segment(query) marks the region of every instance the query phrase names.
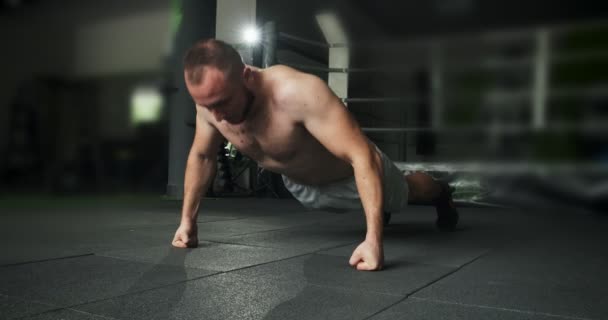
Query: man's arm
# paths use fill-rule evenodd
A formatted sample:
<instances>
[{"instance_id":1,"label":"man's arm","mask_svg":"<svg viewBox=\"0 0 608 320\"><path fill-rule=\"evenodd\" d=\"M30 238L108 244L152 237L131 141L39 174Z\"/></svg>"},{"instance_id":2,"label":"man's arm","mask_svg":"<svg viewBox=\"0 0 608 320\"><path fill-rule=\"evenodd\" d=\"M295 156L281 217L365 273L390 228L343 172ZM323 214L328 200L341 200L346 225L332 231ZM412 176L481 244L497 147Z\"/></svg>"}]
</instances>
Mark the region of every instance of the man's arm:
<instances>
[{"instance_id":1,"label":"man's arm","mask_svg":"<svg viewBox=\"0 0 608 320\"><path fill-rule=\"evenodd\" d=\"M359 270L380 270L383 266L383 194L382 177L383 169L381 157L375 148L363 133L356 121L341 102L320 78L304 75L295 90L286 89L292 93L290 98L288 94L284 99L296 99L298 110L294 112L298 120L302 122L309 132L334 155L352 165L358 190L366 216L367 230L365 241L355 250L349 262Z\"/></svg>"},{"instance_id":2,"label":"man's arm","mask_svg":"<svg viewBox=\"0 0 608 320\"><path fill-rule=\"evenodd\" d=\"M173 246L183 248L190 247L194 247L198 246L197 228L196 224L200 202L204 192L207 190L215 175L217 164L217 154L220 145L223 139L220 133L204 118L203 114L204 110L197 106L196 126L194 140L187 160L187 164L185 174L184 193L181 217L181 222L172 242Z\"/></svg>"}]
</instances>

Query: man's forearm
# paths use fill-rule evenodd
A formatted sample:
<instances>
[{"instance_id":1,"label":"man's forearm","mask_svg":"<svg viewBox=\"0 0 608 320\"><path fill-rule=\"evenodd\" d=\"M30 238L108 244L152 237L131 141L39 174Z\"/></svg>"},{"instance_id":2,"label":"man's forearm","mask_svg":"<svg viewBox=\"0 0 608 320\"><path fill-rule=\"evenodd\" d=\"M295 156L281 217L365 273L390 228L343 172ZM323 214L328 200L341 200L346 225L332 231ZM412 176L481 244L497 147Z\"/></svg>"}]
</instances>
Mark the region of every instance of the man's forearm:
<instances>
[{"instance_id":1,"label":"man's forearm","mask_svg":"<svg viewBox=\"0 0 608 320\"><path fill-rule=\"evenodd\" d=\"M359 164L353 165L357 187L365 213L367 228L366 240L382 242L383 232L383 188L382 179L383 173L382 160L378 154L374 152L369 161L364 161Z\"/></svg>"},{"instance_id":2,"label":"man's forearm","mask_svg":"<svg viewBox=\"0 0 608 320\"><path fill-rule=\"evenodd\" d=\"M191 224L196 223L200 202L204 192L207 190L215 174L217 165L215 157L204 157L191 152L188 158L185 175L184 194L181 223L184 224Z\"/></svg>"}]
</instances>

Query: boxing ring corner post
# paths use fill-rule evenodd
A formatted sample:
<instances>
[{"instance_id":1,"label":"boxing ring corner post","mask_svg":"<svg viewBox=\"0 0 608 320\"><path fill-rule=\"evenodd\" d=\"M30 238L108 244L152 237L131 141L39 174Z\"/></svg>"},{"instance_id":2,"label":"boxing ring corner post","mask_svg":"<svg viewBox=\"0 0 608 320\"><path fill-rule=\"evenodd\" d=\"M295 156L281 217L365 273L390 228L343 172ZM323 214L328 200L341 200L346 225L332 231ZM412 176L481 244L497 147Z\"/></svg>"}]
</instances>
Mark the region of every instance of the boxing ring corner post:
<instances>
[{"instance_id":1,"label":"boxing ring corner post","mask_svg":"<svg viewBox=\"0 0 608 320\"><path fill-rule=\"evenodd\" d=\"M276 64L277 60L276 58L277 44L277 34L276 25L274 21L265 22L262 28L262 56L261 67L266 68Z\"/></svg>"}]
</instances>

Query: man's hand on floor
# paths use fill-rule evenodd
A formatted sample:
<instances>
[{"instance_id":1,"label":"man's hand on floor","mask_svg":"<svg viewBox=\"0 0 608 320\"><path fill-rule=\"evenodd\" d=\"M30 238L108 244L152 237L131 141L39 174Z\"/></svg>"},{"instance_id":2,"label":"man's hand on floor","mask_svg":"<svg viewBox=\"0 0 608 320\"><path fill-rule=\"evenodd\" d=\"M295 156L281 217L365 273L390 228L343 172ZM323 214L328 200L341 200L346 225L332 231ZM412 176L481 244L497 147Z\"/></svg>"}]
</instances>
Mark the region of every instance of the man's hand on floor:
<instances>
[{"instance_id":1,"label":"man's hand on floor","mask_svg":"<svg viewBox=\"0 0 608 320\"><path fill-rule=\"evenodd\" d=\"M196 223L192 224L188 224L182 223L177 230L173 239L172 244L174 247L183 248L194 248L198 246L198 238L197 236L198 232Z\"/></svg>"},{"instance_id":2,"label":"man's hand on floor","mask_svg":"<svg viewBox=\"0 0 608 320\"><path fill-rule=\"evenodd\" d=\"M381 270L383 267L384 259L383 246L381 241L373 241L367 240L363 242L354 250L349 262L350 265L358 270L363 271L372 271Z\"/></svg>"}]
</instances>

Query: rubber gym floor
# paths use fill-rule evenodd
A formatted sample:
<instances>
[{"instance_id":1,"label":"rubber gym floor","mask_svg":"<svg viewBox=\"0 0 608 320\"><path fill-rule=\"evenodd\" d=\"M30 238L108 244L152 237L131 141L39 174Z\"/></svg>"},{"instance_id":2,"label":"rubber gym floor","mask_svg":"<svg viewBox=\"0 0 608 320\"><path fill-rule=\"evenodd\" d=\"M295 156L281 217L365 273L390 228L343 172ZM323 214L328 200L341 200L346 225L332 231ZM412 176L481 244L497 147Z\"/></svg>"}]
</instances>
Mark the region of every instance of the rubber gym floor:
<instances>
[{"instance_id":1,"label":"rubber gym floor","mask_svg":"<svg viewBox=\"0 0 608 320\"><path fill-rule=\"evenodd\" d=\"M305 210L293 200L259 199L205 199L199 219L199 247L195 249L174 249L170 243L179 221L179 202L146 196L116 197L60 197L7 196L0 199L0 319L364 319L608 319L608 217L565 208L557 210L461 207L461 223L455 232L442 233L434 228L434 208L414 205L392 217L391 224L385 230L385 270L378 272L357 272L347 265L351 252L364 237L365 227L363 212L332 213Z\"/></svg>"}]
</instances>

